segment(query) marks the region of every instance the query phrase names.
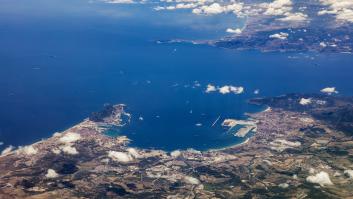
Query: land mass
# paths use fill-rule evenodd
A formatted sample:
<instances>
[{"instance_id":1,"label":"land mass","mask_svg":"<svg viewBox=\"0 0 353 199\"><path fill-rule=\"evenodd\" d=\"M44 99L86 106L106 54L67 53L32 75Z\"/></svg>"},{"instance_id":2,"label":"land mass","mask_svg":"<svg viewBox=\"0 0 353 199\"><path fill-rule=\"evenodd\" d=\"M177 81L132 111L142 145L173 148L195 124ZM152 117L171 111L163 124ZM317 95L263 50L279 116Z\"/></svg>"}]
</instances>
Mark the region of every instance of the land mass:
<instances>
[{"instance_id":1,"label":"land mass","mask_svg":"<svg viewBox=\"0 0 353 199\"><path fill-rule=\"evenodd\" d=\"M122 136L110 137L103 134L107 129L121 126L130 115L124 111L124 105L106 106L102 112L94 113L87 119L63 132L55 134L49 138L25 147L13 151L7 150L0 157L0 198L170 198L334 198L353 198L353 98L313 94L289 94L284 96L253 99L250 103L269 106L267 110L259 113L249 114L250 119L256 122L256 133L245 143L220 150L198 151L194 150L174 151L170 153L161 150L143 149L129 147L129 138ZM299 103L305 99L305 104Z\"/></svg>"},{"instance_id":2,"label":"land mass","mask_svg":"<svg viewBox=\"0 0 353 199\"><path fill-rule=\"evenodd\" d=\"M308 52L331 53L353 53L353 25L340 26L342 27L328 28L302 27L292 28L285 28L260 30L254 31L250 28L239 34L225 37L220 39L208 40L190 40L178 39L158 41L157 43L189 43L199 45L208 45L216 47L224 48L242 51L251 50L257 50L263 52Z\"/></svg>"}]
</instances>

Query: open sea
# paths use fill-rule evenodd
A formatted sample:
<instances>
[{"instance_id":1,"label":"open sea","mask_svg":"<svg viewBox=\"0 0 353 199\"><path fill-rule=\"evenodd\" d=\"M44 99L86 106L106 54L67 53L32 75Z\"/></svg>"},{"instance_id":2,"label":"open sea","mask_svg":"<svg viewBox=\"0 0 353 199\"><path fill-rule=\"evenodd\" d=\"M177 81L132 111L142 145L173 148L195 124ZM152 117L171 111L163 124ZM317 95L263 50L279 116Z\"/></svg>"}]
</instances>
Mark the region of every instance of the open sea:
<instances>
[{"instance_id":1,"label":"open sea","mask_svg":"<svg viewBox=\"0 0 353 199\"><path fill-rule=\"evenodd\" d=\"M294 92L305 92L316 93L326 87L336 87L340 95L353 95L353 56L349 54L287 53L263 53L256 51L247 51L241 52L202 45L182 44L158 44L156 40L173 39L209 39L227 36L225 28L241 26L243 22L232 15L208 16L196 16L187 11L157 12L152 9L153 5L123 5L109 4L97 1L75 0L2 0L0 8L0 143L0 150L10 145L21 146L49 137L55 132L64 130L88 117L91 112L100 110L105 103L117 104L122 103L127 105L127 112L132 114L131 124L115 132L109 132L110 135L126 135L133 140L132 146L170 150L192 148L202 150L224 147L243 142L245 138L238 138L230 134L220 124L225 118L244 119L244 113L260 111L264 108L246 104L247 100L254 97L271 96ZM208 83L218 86L231 85L244 87L245 91L241 94L205 93ZM217 118L221 119L212 127Z\"/></svg>"}]
</instances>

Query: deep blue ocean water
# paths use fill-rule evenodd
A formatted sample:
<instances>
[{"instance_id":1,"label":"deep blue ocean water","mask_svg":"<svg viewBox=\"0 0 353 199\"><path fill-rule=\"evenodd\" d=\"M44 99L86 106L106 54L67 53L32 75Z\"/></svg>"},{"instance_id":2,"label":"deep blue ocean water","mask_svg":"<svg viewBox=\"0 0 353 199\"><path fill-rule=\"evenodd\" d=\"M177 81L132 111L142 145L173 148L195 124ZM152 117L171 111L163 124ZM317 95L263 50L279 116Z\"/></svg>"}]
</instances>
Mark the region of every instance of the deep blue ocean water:
<instances>
[{"instance_id":1,"label":"deep blue ocean water","mask_svg":"<svg viewBox=\"0 0 353 199\"><path fill-rule=\"evenodd\" d=\"M83 120L93 111L99 111L105 103L123 103L128 106L127 111L133 115L131 124L118 132L131 138L133 146L171 150L188 148L205 149L223 147L244 141L231 135L219 125L226 118L243 119L245 112L255 112L263 108L247 105L246 100L253 97L278 95L293 92L319 92L323 87L334 86L343 95L353 95L353 56L348 54L282 53L263 53L255 51L240 52L200 45L182 44L157 44L155 40L180 38L185 39L201 39L216 38L227 35L223 32L227 27L242 24L233 16L199 17L185 11L171 12L154 12L149 5L115 5L79 0L39 0L35 1L3 0L0 7L0 142L4 142L0 149L10 145L25 145L50 136L55 132L63 130ZM239 95L214 93L208 94L204 92L208 83L221 86L226 85L244 86L245 92ZM212 128L211 124L220 116L220 122ZM259 96L252 93L257 89L261 90ZM196 80L202 86L193 88ZM199 122L203 126L195 126Z\"/></svg>"}]
</instances>

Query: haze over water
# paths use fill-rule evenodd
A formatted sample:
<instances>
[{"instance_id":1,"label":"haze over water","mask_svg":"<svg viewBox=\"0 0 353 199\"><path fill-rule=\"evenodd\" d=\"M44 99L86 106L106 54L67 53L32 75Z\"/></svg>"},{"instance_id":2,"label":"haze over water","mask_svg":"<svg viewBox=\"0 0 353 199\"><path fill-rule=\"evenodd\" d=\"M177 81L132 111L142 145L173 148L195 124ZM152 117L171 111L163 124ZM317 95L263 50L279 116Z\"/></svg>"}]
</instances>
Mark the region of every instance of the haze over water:
<instances>
[{"instance_id":1,"label":"haze over water","mask_svg":"<svg viewBox=\"0 0 353 199\"><path fill-rule=\"evenodd\" d=\"M120 133L126 135L133 140L132 145L142 147L150 147L169 150L190 148L205 149L223 147L244 141L226 133L219 123L227 118L243 119L245 112L257 112L262 108L249 105L245 101L253 97L270 96L294 92L319 92L323 87L335 86L341 95L353 95L353 86L350 82L353 77L352 56L345 54L327 54L263 53L255 51L240 52L206 46L183 44L156 44L156 40L180 38L185 39L208 39L226 36L225 30L229 25L241 27L241 21L230 15L214 16L195 16L183 11L171 13L155 12L147 5L114 5L97 2L90 3L86 1L31 1L25 4L16 0L4 0L0 10L0 142L4 142L0 149L10 145L25 145L49 136L54 132L63 130L83 120L93 111L99 111L105 103L123 103L128 106L127 110L133 117L130 127L121 129ZM204 93L209 82L217 86L230 85L245 87L245 92L241 95L213 93ZM212 128L212 123L220 116L220 121ZM259 96L253 93L256 89L260 90Z\"/></svg>"}]
</instances>

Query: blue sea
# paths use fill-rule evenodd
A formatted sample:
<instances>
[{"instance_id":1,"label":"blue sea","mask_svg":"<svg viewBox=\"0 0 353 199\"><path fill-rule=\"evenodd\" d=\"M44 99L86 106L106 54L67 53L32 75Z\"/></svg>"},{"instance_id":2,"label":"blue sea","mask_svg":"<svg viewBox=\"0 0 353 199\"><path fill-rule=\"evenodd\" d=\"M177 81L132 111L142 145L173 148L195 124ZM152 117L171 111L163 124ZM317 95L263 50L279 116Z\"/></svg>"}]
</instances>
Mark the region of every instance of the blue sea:
<instances>
[{"instance_id":1,"label":"blue sea","mask_svg":"<svg viewBox=\"0 0 353 199\"><path fill-rule=\"evenodd\" d=\"M340 95L353 95L353 56L348 54L290 53L263 53L256 51L237 51L206 46L180 43L170 44L158 44L156 40L179 39L211 39L226 36L225 28L242 26L242 21L232 15L206 16L194 16L189 11L161 12L154 11L151 5L123 5L109 4L97 1L75 0L1 0L0 7L0 134L1 150L9 145L21 146L49 137L55 132L64 130L88 117L91 112L100 110L107 103L113 104L122 103L127 105L127 111L133 115L129 125L114 132L109 132L110 135L126 135L133 140L131 144L138 147L170 150L192 148L203 150L224 147L242 142L246 138L238 138L230 134L220 124L225 118L244 119L244 113L260 111L264 108L247 104L247 100L254 97L271 96L294 92L305 92L316 93L327 86L336 87ZM219 86L227 85L244 86L245 92L238 95L233 94L205 93L208 84ZM216 125L211 126L218 117L220 118ZM259 94L254 94L254 90L259 90Z\"/></svg>"}]
</instances>

